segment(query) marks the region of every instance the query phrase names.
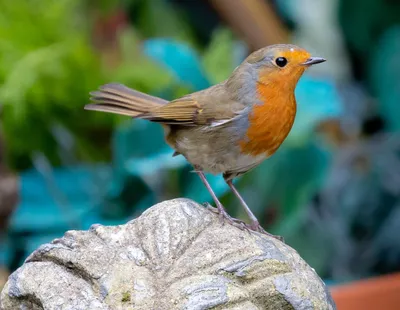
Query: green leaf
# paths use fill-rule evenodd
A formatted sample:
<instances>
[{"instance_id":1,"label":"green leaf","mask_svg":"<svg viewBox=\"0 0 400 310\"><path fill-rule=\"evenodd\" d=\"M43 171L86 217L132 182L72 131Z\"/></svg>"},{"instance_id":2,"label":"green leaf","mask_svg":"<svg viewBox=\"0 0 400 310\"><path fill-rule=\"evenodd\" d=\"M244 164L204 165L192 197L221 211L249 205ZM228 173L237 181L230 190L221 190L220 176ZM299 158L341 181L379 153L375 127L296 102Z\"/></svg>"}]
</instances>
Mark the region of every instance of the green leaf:
<instances>
[{"instance_id":1,"label":"green leaf","mask_svg":"<svg viewBox=\"0 0 400 310\"><path fill-rule=\"evenodd\" d=\"M202 62L207 75L212 84L215 84L221 82L230 76L236 65L234 62L234 45L233 36L230 30L223 28L214 31L211 42L204 53Z\"/></svg>"}]
</instances>

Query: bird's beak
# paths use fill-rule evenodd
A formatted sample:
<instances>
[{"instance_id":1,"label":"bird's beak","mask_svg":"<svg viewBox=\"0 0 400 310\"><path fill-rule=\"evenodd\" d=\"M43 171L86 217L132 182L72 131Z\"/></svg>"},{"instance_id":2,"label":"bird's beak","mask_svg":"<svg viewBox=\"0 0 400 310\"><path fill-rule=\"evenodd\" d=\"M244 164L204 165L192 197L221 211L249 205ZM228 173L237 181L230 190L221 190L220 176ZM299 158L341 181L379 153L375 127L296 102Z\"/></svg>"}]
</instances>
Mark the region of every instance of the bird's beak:
<instances>
[{"instance_id":1,"label":"bird's beak","mask_svg":"<svg viewBox=\"0 0 400 310\"><path fill-rule=\"evenodd\" d=\"M302 64L302 65L307 66L309 66L324 62L326 61L326 59L319 57L312 57L308 59L303 63Z\"/></svg>"}]
</instances>

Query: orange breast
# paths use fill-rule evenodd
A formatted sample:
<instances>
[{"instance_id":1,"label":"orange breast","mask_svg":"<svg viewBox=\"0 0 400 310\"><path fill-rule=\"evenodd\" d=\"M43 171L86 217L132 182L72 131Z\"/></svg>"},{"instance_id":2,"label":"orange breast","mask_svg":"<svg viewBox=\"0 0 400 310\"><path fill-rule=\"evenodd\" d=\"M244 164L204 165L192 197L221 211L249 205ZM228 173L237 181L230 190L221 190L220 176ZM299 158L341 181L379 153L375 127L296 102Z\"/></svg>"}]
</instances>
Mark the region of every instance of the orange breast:
<instances>
[{"instance_id":1,"label":"orange breast","mask_svg":"<svg viewBox=\"0 0 400 310\"><path fill-rule=\"evenodd\" d=\"M262 104L255 105L249 116L249 127L247 131L247 138L240 142L241 149L243 153L250 154L255 156L264 153L268 156L272 155L277 150L289 133L294 122L296 111L296 103L294 95L294 89L290 89L279 87L275 84L269 84L267 85L259 83L257 89Z\"/></svg>"}]
</instances>

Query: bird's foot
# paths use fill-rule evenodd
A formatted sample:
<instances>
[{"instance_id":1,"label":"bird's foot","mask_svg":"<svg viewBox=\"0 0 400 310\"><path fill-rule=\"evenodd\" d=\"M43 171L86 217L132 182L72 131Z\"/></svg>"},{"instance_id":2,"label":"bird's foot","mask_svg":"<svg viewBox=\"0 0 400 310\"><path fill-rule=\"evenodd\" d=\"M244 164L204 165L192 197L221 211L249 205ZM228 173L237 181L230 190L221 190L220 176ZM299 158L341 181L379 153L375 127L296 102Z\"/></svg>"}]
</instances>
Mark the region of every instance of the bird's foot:
<instances>
[{"instance_id":1,"label":"bird's foot","mask_svg":"<svg viewBox=\"0 0 400 310\"><path fill-rule=\"evenodd\" d=\"M212 212L216 214L219 214L218 208L214 207L210 204L207 202L202 204L207 208L205 209L207 209Z\"/></svg>"},{"instance_id":2,"label":"bird's foot","mask_svg":"<svg viewBox=\"0 0 400 310\"><path fill-rule=\"evenodd\" d=\"M250 230L261 233L276 239L284 243L284 238L281 236L274 235L269 233L263 229L263 228L259 223L258 221L254 221L249 225L247 225Z\"/></svg>"},{"instance_id":3,"label":"bird's foot","mask_svg":"<svg viewBox=\"0 0 400 310\"><path fill-rule=\"evenodd\" d=\"M220 221L222 225L226 222L232 225L233 226L238 228L242 230L249 230L248 224L238 219L232 217L222 208L218 208L212 207L209 203L205 203L206 208L212 212L218 214L219 216Z\"/></svg>"}]
</instances>

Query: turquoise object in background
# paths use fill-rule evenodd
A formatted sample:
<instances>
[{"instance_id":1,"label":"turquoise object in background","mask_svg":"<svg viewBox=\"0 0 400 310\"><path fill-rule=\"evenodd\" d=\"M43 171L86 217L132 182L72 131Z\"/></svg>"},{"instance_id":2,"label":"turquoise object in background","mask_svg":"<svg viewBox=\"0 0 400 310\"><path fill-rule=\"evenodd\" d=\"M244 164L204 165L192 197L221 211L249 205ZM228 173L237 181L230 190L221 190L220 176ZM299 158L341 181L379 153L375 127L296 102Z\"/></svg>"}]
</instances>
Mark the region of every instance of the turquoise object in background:
<instances>
[{"instance_id":1,"label":"turquoise object in background","mask_svg":"<svg viewBox=\"0 0 400 310\"><path fill-rule=\"evenodd\" d=\"M379 101L378 110L387 123L389 130L398 132L400 129L400 66L399 58L400 52L400 26L395 26L387 30L381 38L379 44L376 45L373 51L369 73L369 80L372 88Z\"/></svg>"},{"instance_id":2,"label":"turquoise object in background","mask_svg":"<svg viewBox=\"0 0 400 310\"><path fill-rule=\"evenodd\" d=\"M32 169L20 174L20 202L10 220L7 237L1 245L2 249L0 258L3 264L10 266L18 266L34 250L40 245L60 237L68 230L87 229L93 224L101 220L95 207L101 200L103 187L110 181L111 169L105 165L81 166L59 168L45 172ZM16 258L17 253L20 257Z\"/></svg>"},{"instance_id":3,"label":"turquoise object in background","mask_svg":"<svg viewBox=\"0 0 400 310\"><path fill-rule=\"evenodd\" d=\"M199 57L195 51L185 44L177 42L171 39L157 38L146 40L143 45L143 52L150 58L168 68L171 72L175 74L177 81L190 86L196 90L204 89L210 86L210 83L207 79L203 71Z\"/></svg>"},{"instance_id":4,"label":"turquoise object in background","mask_svg":"<svg viewBox=\"0 0 400 310\"><path fill-rule=\"evenodd\" d=\"M300 79L295 91L297 106L297 112L295 121L293 127L286 140L284 145L291 146L298 146L305 145L312 137L315 128L322 120L339 118L343 111L343 104L337 89L335 82L327 77L316 77L306 72L301 79Z\"/></svg>"},{"instance_id":5,"label":"turquoise object in background","mask_svg":"<svg viewBox=\"0 0 400 310\"><path fill-rule=\"evenodd\" d=\"M50 174L45 175L34 169L32 169L20 174L20 202L10 221L10 230L17 233L60 230L62 232L69 229L84 229L89 227L83 219L92 209L98 198L98 194L101 190L95 187L99 185L98 179L102 176L108 179L110 176L110 168L106 166L95 166L91 167L79 166L53 169Z\"/></svg>"}]
</instances>

